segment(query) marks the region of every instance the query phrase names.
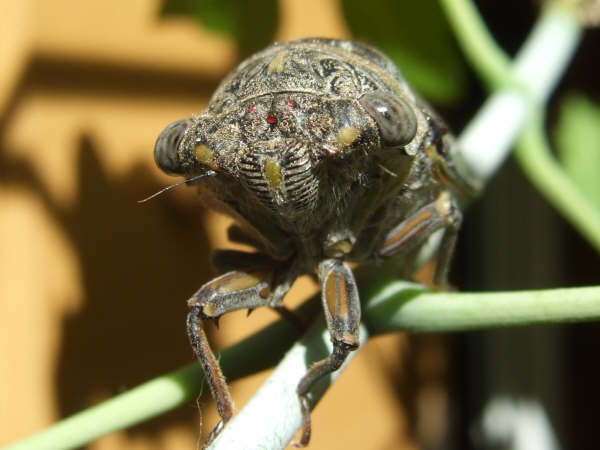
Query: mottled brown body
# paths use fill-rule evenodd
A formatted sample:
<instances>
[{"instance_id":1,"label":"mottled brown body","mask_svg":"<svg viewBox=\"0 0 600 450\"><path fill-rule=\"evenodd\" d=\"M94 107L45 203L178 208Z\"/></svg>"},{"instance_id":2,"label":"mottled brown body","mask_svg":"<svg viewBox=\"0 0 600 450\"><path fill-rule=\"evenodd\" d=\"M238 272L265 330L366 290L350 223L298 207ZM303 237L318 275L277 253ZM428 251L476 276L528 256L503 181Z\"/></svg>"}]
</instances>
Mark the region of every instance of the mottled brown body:
<instances>
[{"instance_id":1,"label":"mottled brown body","mask_svg":"<svg viewBox=\"0 0 600 450\"><path fill-rule=\"evenodd\" d=\"M309 410L306 395L317 379L339 367L349 352L357 347L360 304L354 278L346 262L359 262L409 254L436 230L445 230L436 282L443 281L460 220L453 193L469 189L455 171L450 150L451 138L441 120L411 90L393 63L374 48L356 42L319 39L308 39L272 45L242 63L218 87L205 114L169 125L160 136L155 147L155 160L164 171L188 177L208 205L234 217L240 225L229 230L232 240L252 244L258 253L219 251L214 258L218 266L231 271L204 285L189 301L188 330L192 344L207 374L223 420L211 436L211 441L231 415L232 406L224 379L208 348L201 325L208 318L216 319L228 311L267 305L279 309L284 296L298 275L316 272L322 284L323 305L335 350L329 358L314 365L297 388L306 420L301 445L307 444L310 434Z\"/></svg>"}]
</instances>

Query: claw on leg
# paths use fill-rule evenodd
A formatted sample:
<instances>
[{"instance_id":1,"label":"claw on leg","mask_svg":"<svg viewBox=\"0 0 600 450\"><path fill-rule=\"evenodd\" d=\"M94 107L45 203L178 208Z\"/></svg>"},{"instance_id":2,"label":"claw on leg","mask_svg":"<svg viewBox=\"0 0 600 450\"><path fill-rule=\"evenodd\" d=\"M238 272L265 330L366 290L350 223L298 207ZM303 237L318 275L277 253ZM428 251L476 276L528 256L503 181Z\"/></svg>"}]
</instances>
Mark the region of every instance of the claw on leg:
<instances>
[{"instance_id":1,"label":"claw on leg","mask_svg":"<svg viewBox=\"0 0 600 450\"><path fill-rule=\"evenodd\" d=\"M310 414L310 406L306 395L302 395L298 394L299 396L302 418L303 423L301 436L299 441L291 444L297 448L302 448L307 446L310 440L312 429L311 419Z\"/></svg>"},{"instance_id":2,"label":"claw on leg","mask_svg":"<svg viewBox=\"0 0 600 450\"><path fill-rule=\"evenodd\" d=\"M314 364L304 376L298 384L297 391L300 403L303 421L300 440L292 445L299 448L304 447L309 443L312 429L310 415L310 407L307 395L315 383L323 377L339 369L350 352L357 349L357 345L349 345L342 342L334 342L333 353L326 358Z\"/></svg>"},{"instance_id":3,"label":"claw on leg","mask_svg":"<svg viewBox=\"0 0 600 450\"><path fill-rule=\"evenodd\" d=\"M292 444L296 447L304 447L309 443L311 433L310 407L307 395L317 381L340 368L350 352L358 348L358 329L360 321L360 303L356 284L351 269L342 261L334 259L326 259L319 266L319 276L322 286L322 300L326 319L333 343L333 351L328 357L314 364L298 384L297 391L302 413L303 423L300 441Z\"/></svg>"}]
</instances>

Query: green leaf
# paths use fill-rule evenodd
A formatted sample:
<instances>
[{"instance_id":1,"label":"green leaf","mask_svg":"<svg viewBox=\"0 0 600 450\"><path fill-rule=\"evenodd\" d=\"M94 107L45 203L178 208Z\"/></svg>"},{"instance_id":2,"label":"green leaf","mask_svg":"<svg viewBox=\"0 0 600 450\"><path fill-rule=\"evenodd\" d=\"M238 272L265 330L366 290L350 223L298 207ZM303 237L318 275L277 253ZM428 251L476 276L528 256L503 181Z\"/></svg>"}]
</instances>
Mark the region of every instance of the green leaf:
<instances>
[{"instance_id":1,"label":"green leaf","mask_svg":"<svg viewBox=\"0 0 600 450\"><path fill-rule=\"evenodd\" d=\"M236 40L242 57L246 57L268 45L272 40L276 32L278 19L278 0L264 0L260 2L250 2L246 0L165 0L161 12L161 16L178 15L187 16L211 30L228 36Z\"/></svg>"},{"instance_id":2,"label":"green leaf","mask_svg":"<svg viewBox=\"0 0 600 450\"><path fill-rule=\"evenodd\" d=\"M419 2L391 0L366 1L362 0L343 0L343 8L346 19L354 37L378 47L396 63L407 79L422 95L435 102L449 104L458 101L465 91L466 83L466 67L438 2L434 0L423 0Z\"/></svg>"},{"instance_id":3,"label":"green leaf","mask_svg":"<svg viewBox=\"0 0 600 450\"><path fill-rule=\"evenodd\" d=\"M246 57L265 47L273 41L277 29L279 16L278 0L263 0L259 2L244 0L238 0L233 2L237 5L238 16L237 39L242 56Z\"/></svg>"},{"instance_id":4,"label":"green leaf","mask_svg":"<svg viewBox=\"0 0 600 450\"><path fill-rule=\"evenodd\" d=\"M568 95L562 103L560 110L560 115L555 134L555 140L559 158L565 170L582 192L587 199L600 209L600 106L581 95Z\"/></svg>"}]
</instances>

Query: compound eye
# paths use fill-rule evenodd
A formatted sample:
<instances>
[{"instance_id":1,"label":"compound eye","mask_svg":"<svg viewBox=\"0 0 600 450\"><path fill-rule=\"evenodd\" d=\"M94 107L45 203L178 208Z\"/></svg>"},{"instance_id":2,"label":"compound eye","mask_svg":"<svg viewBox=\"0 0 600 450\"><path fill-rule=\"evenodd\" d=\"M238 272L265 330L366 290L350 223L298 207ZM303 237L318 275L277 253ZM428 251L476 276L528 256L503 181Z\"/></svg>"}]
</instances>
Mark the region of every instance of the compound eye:
<instances>
[{"instance_id":1,"label":"compound eye","mask_svg":"<svg viewBox=\"0 0 600 450\"><path fill-rule=\"evenodd\" d=\"M178 158L178 147L190 122L185 120L179 120L170 124L162 131L157 140L155 145L154 152L155 161L161 170L169 174L177 175L183 173L183 169Z\"/></svg>"},{"instance_id":2,"label":"compound eye","mask_svg":"<svg viewBox=\"0 0 600 450\"><path fill-rule=\"evenodd\" d=\"M385 94L378 91L374 91L365 94L358 100L376 122L380 132L383 146L386 147L400 147L409 143L415 136L417 129L417 119L413 110L410 105L401 99L390 94Z\"/></svg>"}]
</instances>

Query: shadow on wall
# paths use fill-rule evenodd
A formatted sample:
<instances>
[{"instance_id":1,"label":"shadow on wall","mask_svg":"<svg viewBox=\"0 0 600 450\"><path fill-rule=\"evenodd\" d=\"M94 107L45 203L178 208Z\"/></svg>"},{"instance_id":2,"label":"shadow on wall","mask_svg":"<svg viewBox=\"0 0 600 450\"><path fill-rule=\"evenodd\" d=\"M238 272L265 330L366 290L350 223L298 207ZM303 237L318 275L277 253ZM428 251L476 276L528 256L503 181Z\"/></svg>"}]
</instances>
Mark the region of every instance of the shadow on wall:
<instances>
[{"instance_id":1,"label":"shadow on wall","mask_svg":"<svg viewBox=\"0 0 600 450\"><path fill-rule=\"evenodd\" d=\"M97 149L91 139L83 135L79 147L77 199L69 209L57 204L25 160L8 159L0 155L0 182L30 189L41 199L50 216L54 218L70 241L78 257L85 299L80 310L63 320L62 341L55 377L57 397L61 417L71 414L103 398L117 394L115 387L123 390L194 360L185 333L184 321L187 310L185 301L211 274L206 236L201 228L199 205L182 204L171 196L137 205L138 200L161 187L150 171L140 165L122 177L109 174L101 167ZM149 425L138 426L128 433L158 433L175 421L179 424L188 423L193 431L197 429L197 416L184 409L163 416Z\"/></svg>"}]
</instances>

